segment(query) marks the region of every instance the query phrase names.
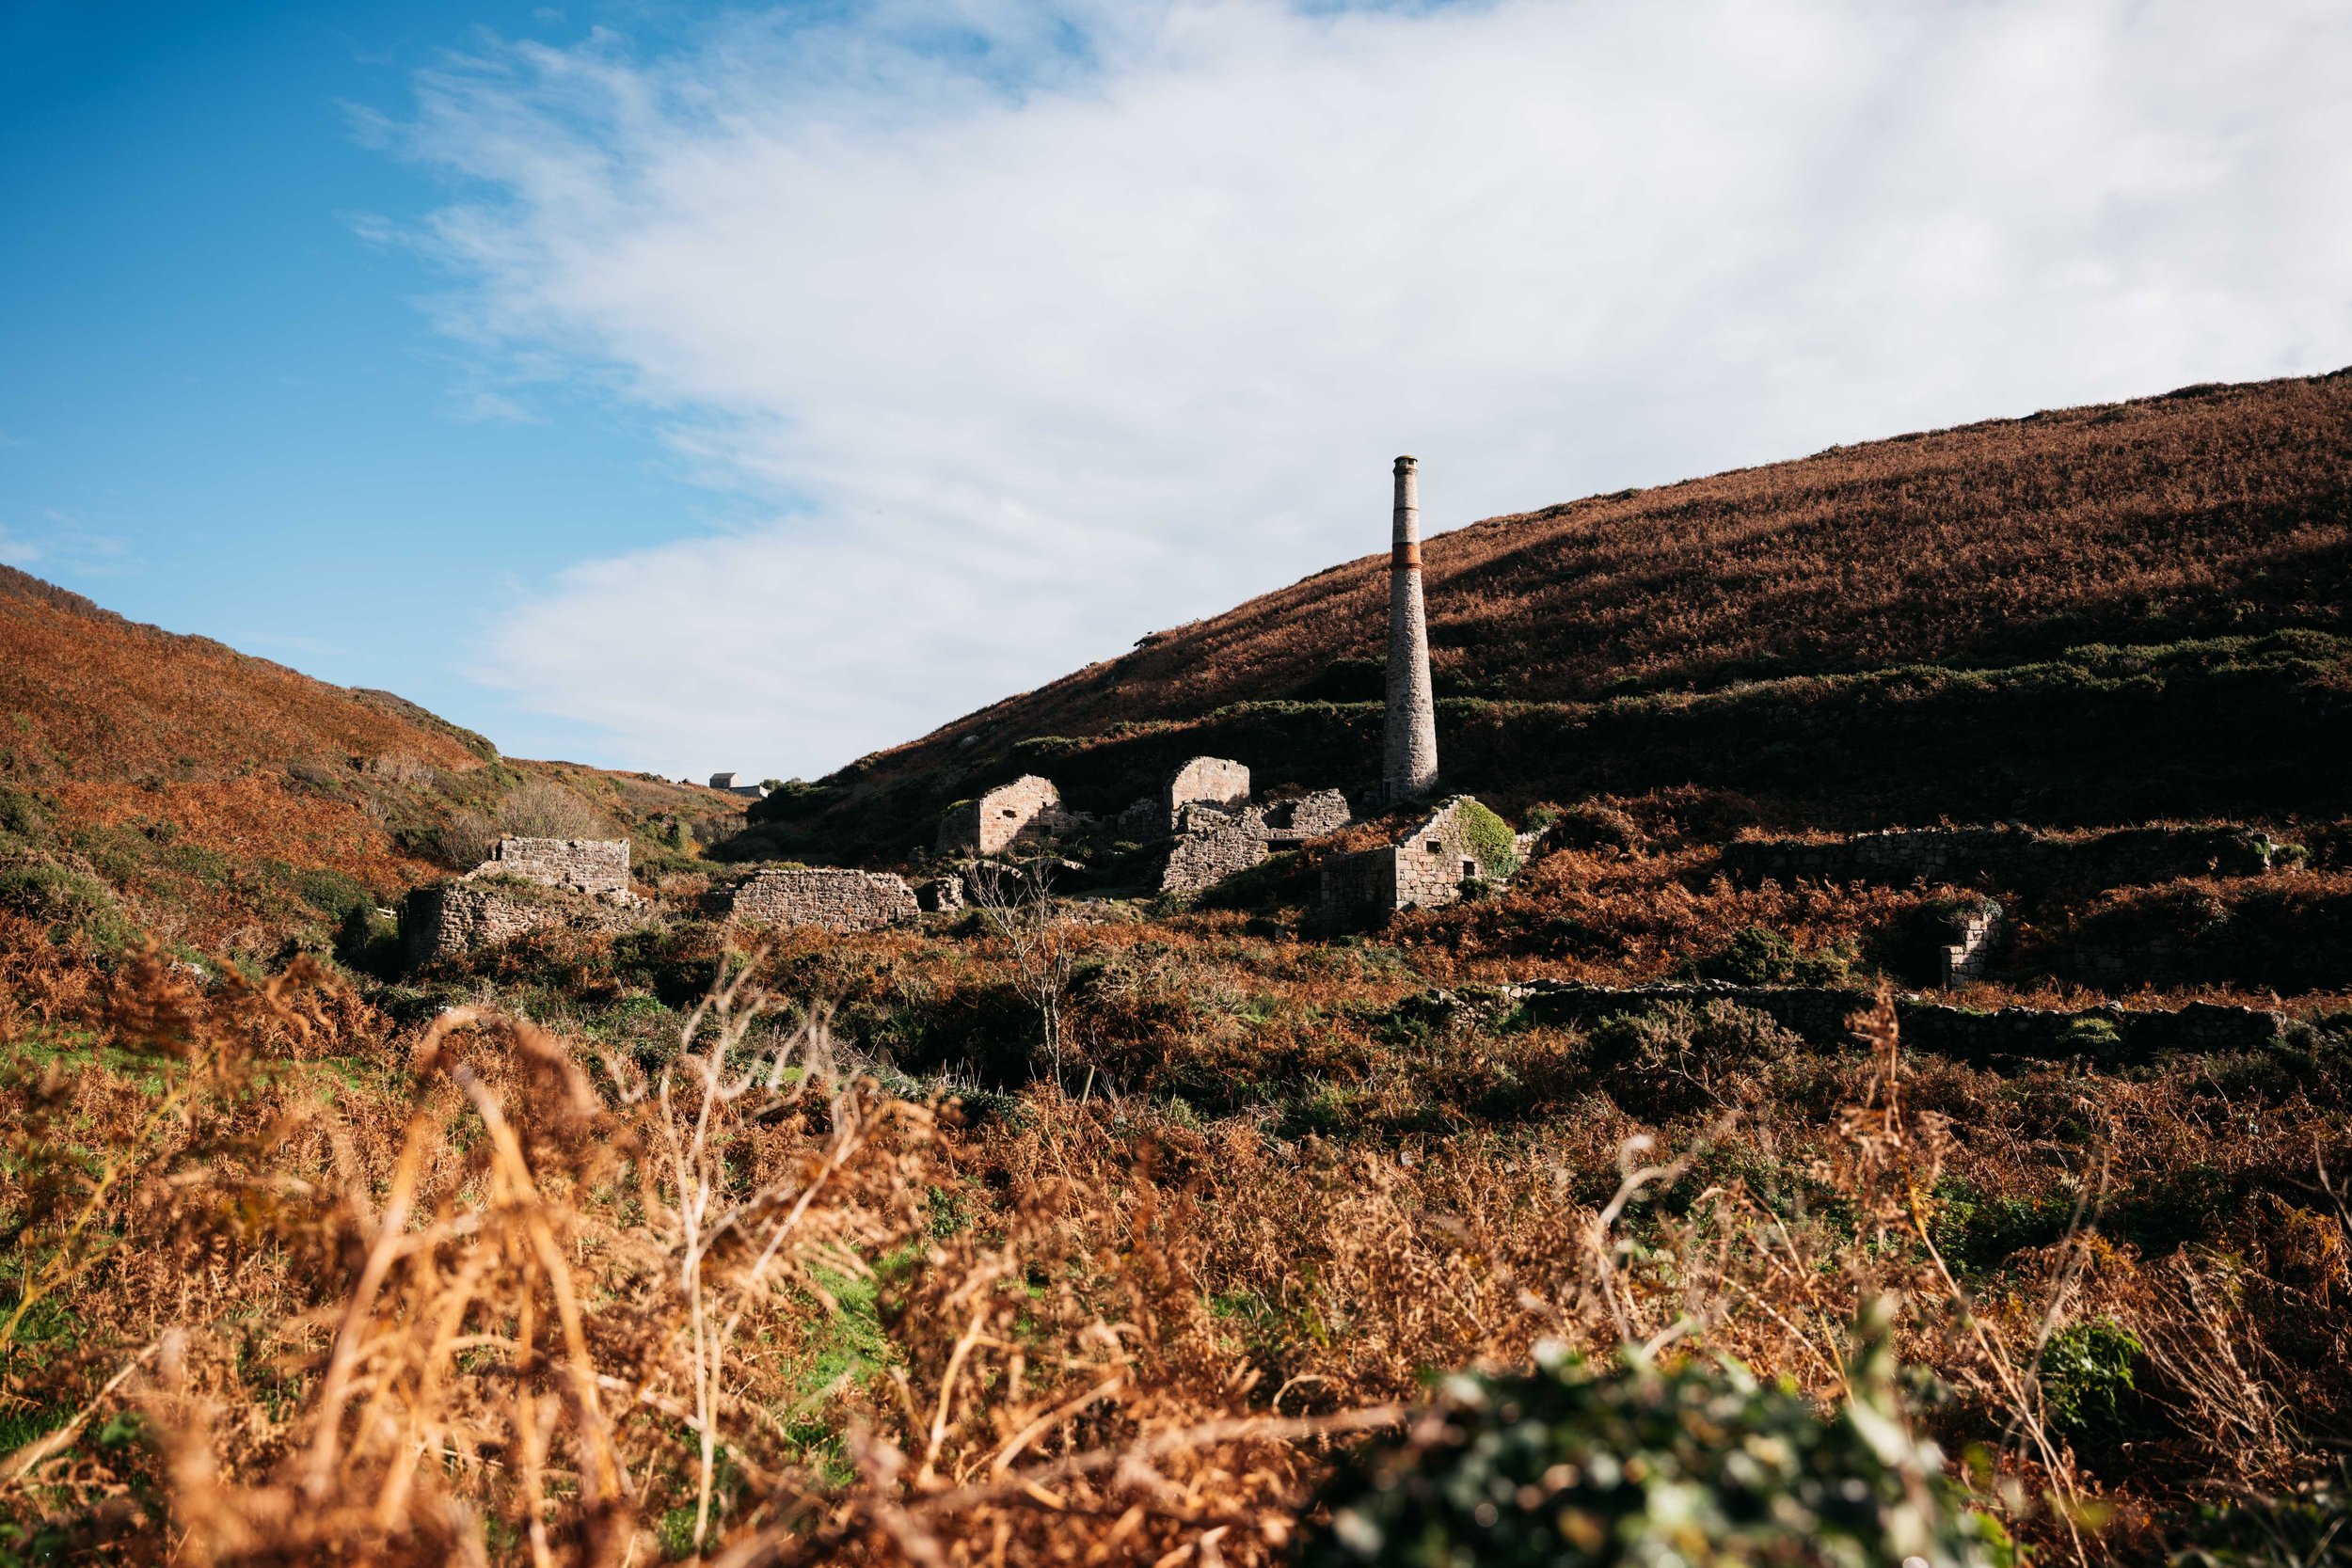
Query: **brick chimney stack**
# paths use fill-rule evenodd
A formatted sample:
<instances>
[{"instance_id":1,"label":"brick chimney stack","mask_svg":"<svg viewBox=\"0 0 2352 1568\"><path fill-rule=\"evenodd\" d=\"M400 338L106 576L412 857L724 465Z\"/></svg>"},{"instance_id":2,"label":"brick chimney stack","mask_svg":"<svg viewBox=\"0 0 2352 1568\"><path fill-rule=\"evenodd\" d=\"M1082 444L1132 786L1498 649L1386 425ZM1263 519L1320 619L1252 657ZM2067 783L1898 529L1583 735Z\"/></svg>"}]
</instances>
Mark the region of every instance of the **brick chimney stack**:
<instances>
[{"instance_id":1,"label":"brick chimney stack","mask_svg":"<svg viewBox=\"0 0 2352 1568\"><path fill-rule=\"evenodd\" d=\"M1427 793L1437 782L1438 769L1433 693L1421 571L1416 458L1400 455L1394 464L1394 493L1383 796L1389 804Z\"/></svg>"}]
</instances>

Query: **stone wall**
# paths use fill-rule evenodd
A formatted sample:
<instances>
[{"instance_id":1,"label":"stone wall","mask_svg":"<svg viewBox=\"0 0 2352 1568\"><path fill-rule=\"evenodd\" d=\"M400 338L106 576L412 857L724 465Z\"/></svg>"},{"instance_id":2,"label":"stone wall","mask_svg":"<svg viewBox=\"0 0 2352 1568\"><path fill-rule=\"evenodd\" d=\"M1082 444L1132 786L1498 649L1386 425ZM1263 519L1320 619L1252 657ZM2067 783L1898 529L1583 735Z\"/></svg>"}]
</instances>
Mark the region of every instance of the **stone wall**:
<instances>
[{"instance_id":1,"label":"stone wall","mask_svg":"<svg viewBox=\"0 0 2352 1568\"><path fill-rule=\"evenodd\" d=\"M1066 820L1057 789L1050 780L1029 774L988 792L977 800L952 809L942 819L937 844L941 853L992 856L1002 852L1019 837L1055 831Z\"/></svg>"},{"instance_id":2,"label":"stone wall","mask_svg":"<svg viewBox=\"0 0 2352 1568\"><path fill-rule=\"evenodd\" d=\"M868 930L914 920L920 911L914 891L897 875L829 868L762 870L733 889L725 918L734 923L815 927L833 931Z\"/></svg>"},{"instance_id":3,"label":"stone wall","mask_svg":"<svg viewBox=\"0 0 2352 1568\"><path fill-rule=\"evenodd\" d=\"M489 858L469 874L472 877L502 876L590 895L626 895L629 890L630 840L598 841L569 839L505 837L494 844Z\"/></svg>"},{"instance_id":4,"label":"stone wall","mask_svg":"<svg viewBox=\"0 0 2352 1568\"><path fill-rule=\"evenodd\" d=\"M1198 755L1184 763L1163 787L1161 800L1164 810L1163 821L1169 832L1179 832L1184 807L1191 801L1235 811L1247 804L1251 791L1251 775L1246 765L1228 759Z\"/></svg>"},{"instance_id":5,"label":"stone wall","mask_svg":"<svg viewBox=\"0 0 2352 1568\"><path fill-rule=\"evenodd\" d=\"M1252 811L1240 816L1202 824L1175 837L1162 878L1160 890L1173 895L1192 895L1213 886L1230 877L1262 864L1269 856L1267 835L1261 818Z\"/></svg>"},{"instance_id":6,"label":"stone wall","mask_svg":"<svg viewBox=\"0 0 2352 1568\"><path fill-rule=\"evenodd\" d=\"M567 926L588 930L619 929L644 921L651 906L625 892L590 898L569 890L501 887L477 870L470 877L411 890L402 904L400 921L405 963L412 970L547 927Z\"/></svg>"},{"instance_id":7,"label":"stone wall","mask_svg":"<svg viewBox=\"0 0 2352 1568\"><path fill-rule=\"evenodd\" d=\"M1981 1012L1906 994L1896 999L1899 1024L1906 1046L1985 1065L2079 1058L2117 1062L2142 1061L2172 1052L2222 1053L2259 1049L2285 1038L2286 1017L2273 1010L2195 1003L2174 1010L2133 1010L2108 1006L2066 1010L2015 1006ZM1520 1006L1536 1022L1588 1026L1605 1018L1665 1003L1699 1004L1720 999L1759 1010L1810 1043L1825 1046L1859 1046L1849 1020L1873 1006L1871 993L1851 988L1757 987L1717 982L1664 983L1622 988L1538 981L1502 989L1502 1001Z\"/></svg>"},{"instance_id":8,"label":"stone wall","mask_svg":"<svg viewBox=\"0 0 2352 1568\"><path fill-rule=\"evenodd\" d=\"M1751 887L1769 879L1786 883L1805 880L1902 886L1919 880L1987 885L2015 891L2058 887L2096 888L2139 885L2198 875L2248 876L2268 872L2280 848L2258 832L2236 827L2131 828L2080 835L2046 834L2013 826L1886 831L1823 842L1785 839L1741 840L1724 847L1721 868L1735 884Z\"/></svg>"},{"instance_id":9,"label":"stone wall","mask_svg":"<svg viewBox=\"0 0 2352 1568\"><path fill-rule=\"evenodd\" d=\"M1272 803L1263 808L1263 818L1270 837L1276 842L1303 842L1327 835L1346 827L1353 816L1344 793L1332 788Z\"/></svg>"}]
</instances>

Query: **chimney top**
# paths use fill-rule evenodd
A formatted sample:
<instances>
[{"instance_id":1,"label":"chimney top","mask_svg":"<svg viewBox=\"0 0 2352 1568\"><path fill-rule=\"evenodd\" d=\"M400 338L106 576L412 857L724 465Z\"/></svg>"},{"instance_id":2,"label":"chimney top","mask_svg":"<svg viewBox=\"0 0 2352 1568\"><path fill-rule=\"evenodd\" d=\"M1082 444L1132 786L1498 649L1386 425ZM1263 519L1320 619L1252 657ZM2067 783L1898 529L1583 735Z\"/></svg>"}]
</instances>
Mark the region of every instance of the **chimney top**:
<instances>
[{"instance_id":1,"label":"chimney top","mask_svg":"<svg viewBox=\"0 0 2352 1568\"><path fill-rule=\"evenodd\" d=\"M1418 461L1416 457L1409 455L1400 455L1395 460L1395 467L1400 470L1416 467Z\"/></svg>"}]
</instances>

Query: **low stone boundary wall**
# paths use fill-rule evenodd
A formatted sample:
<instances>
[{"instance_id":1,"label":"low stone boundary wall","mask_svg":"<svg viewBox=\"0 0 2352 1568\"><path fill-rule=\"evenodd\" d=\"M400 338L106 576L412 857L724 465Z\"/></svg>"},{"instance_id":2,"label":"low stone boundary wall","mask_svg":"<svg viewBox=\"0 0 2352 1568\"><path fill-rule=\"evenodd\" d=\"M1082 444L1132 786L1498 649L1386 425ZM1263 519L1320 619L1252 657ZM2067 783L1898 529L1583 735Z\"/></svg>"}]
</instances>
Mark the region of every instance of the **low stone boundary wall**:
<instances>
[{"instance_id":1,"label":"low stone boundary wall","mask_svg":"<svg viewBox=\"0 0 2352 1568\"><path fill-rule=\"evenodd\" d=\"M765 869L735 887L726 902L725 918L736 923L812 927L840 932L870 930L916 919L921 910L913 888L898 875L834 868Z\"/></svg>"},{"instance_id":2,"label":"low stone boundary wall","mask_svg":"<svg viewBox=\"0 0 2352 1568\"><path fill-rule=\"evenodd\" d=\"M2008 1059L2048 1060L2077 1058L2142 1060L2173 1052L2217 1053L2260 1049L2282 1039L2288 1027L2284 1014L2266 1009L2192 1003L2176 1010L2125 1009L2109 1006L2067 1010L2014 1006L1983 1013L1902 993L1895 1002L1903 1042L1916 1049L1986 1065ZM1812 1045L1857 1046L1849 1019L1873 1006L1873 993L1851 988L1765 987L1716 982L1664 983L1621 988L1541 980L1497 989L1501 1000L1519 1006L1539 1022L1588 1026L1611 1016L1661 1004L1726 1001L1762 1012Z\"/></svg>"},{"instance_id":3,"label":"low stone boundary wall","mask_svg":"<svg viewBox=\"0 0 2352 1568\"><path fill-rule=\"evenodd\" d=\"M1766 839L1735 841L1722 851L1722 870L1738 886L1804 880L1904 886L1915 881L1981 883L2017 891L2047 887L2104 888L2139 885L2201 875L2249 876L2267 873L2284 847L2257 832L2236 827L2131 828L2074 836L2043 833L2014 827L1966 828L1890 830L1835 840Z\"/></svg>"}]
</instances>

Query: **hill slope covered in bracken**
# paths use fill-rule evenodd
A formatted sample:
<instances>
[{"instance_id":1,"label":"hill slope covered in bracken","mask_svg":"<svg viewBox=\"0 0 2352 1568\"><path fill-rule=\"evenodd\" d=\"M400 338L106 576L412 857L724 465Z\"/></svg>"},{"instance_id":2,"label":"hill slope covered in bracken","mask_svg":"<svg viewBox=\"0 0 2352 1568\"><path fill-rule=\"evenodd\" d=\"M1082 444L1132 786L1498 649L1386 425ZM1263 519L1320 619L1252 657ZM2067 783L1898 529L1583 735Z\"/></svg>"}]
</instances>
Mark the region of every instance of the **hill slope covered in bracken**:
<instances>
[{"instance_id":1,"label":"hill slope covered in bracken","mask_svg":"<svg viewBox=\"0 0 2352 1568\"><path fill-rule=\"evenodd\" d=\"M26 574L0 566L0 912L61 918L120 939L134 928L261 956L368 915L381 902L474 856L493 825L594 833L691 824L729 815L733 803L712 792L567 765L502 760L491 743L389 693L338 688L208 640L139 625Z\"/></svg>"},{"instance_id":2,"label":"hill slope covered in bracken","mask_svg":"<svg viewBox=\"0 0 2352 1568\"><path fill-rule=\"evenodd\" d=\"M490 1563L1279 1564L1598 1560L1672 1543L1686 1560L2322 1564L2352 1539L2343 1453L2352 1427L2352 1220L2340 1180L2352 1157L2352 628L2344 625L2352 379L2195 391L1898 441L1476 525L1431 544L1446 773L1525 831L1436 906L1335 923L1315 895L1326 869L1398 824L1360 820L1188 895L1132 879L1175 848L1075 830L870 930L772 923L727 895L756 876L695 853L740 813L718 792L500 755L421 709L121 621L29 578L0 583L0 1561ZM741 858L907 860L950 798L1036 769L1082 807L1118 807L1193 752L1243 758L1262 786L1367 779L1379 737L1381 562L1368 557L771 799L723 847ZM375 906L417 879L470 866L495 832L631 835L639 877L623 916L601 900L492 879L469 890L535 915L400 951ZM1944 818L1998 828L1848 841L1833 830ZM448 893L409 906L432 934Z\"/></svg>"},{"instance_id":3,"label":"hill slope covered in bracken","mask_svg":"<svg viewBox=\"0 0 2352 1568\"><path fill-rule=\"evenodd\" d=\"M1657 745L1641 705L1686 709L1690 699L1772 689L1799 704L1831 698L1787 683L1849 680L1836 701L1885 709L1866 689L1872 673L1921 666L1981 687L2000 673L2068 666L2070 649L2154 647L2194 685L2223 666L2334 659L2352 602L2352 372L2312 378L2193 388L2121 404L2063 410L1835 449L1811 457L1490 519L1433 538L1423 549L1438 696L1451 699L1449 782L1502 792L1674 783L1668 776L1606 777L1589 772L1590 752L1608 749L1623 763ZM1386 605L1385 553L1346 562L1213 618L1146 637L1134 652L985 708L771 805L769 837L886 854L940 806L1026 769L1049 773L1092 806L1114 806L1171 754L1225 748L1274 779L1354 784L1372 773ZM1565 747L1561 738L1599 720L1642 732ZM1733 772L1705 782L1780 794L1788 782ZM1383 497L1366 494L1366 539L1384 538ZM2316 637L2285 650L2258 641L2289 629ZM1898 818L1907 810L1897 787L1878 810Z\"/></svg>"}]
</instances>

